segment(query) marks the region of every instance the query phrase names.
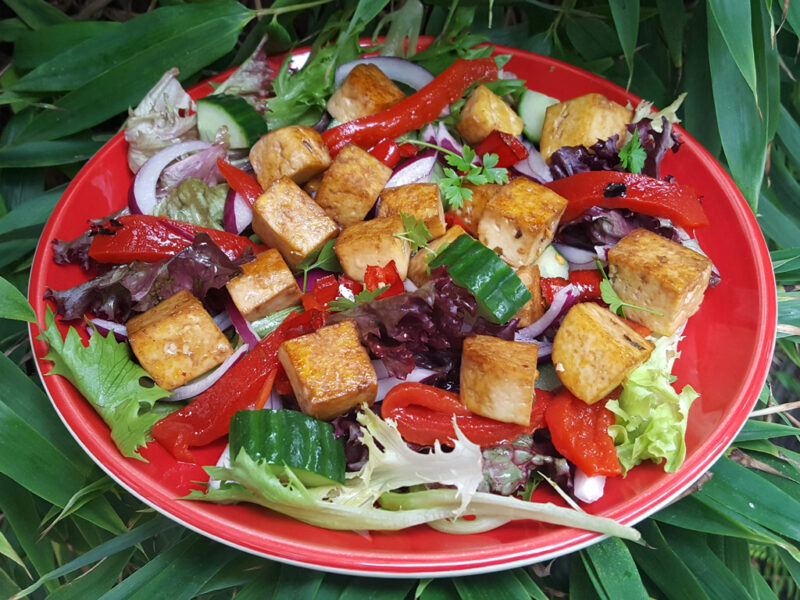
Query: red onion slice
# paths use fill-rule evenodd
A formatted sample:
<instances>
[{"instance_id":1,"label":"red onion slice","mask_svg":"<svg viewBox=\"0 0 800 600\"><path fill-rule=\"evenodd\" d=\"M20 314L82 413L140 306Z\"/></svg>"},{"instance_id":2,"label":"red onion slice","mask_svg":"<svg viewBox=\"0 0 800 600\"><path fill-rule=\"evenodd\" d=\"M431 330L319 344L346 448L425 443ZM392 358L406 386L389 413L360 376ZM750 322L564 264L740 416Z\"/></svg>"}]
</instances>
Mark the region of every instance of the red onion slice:
<instances>
[{"instance_id":1,"label":"red onion slice","mask_svg":"<svg viewBox=\"0 0 800 600\"><path fill-rule=\"evenodd\" d=\"M252 207L246 199L232 189L230 189L226 198L223 214L223 225L226 232L240 234L252 222L253 212Z\"/></svg>"},{"instance_id":2,"label":"red onion slice","mask_svg":"<svg viewBox=\"0 0 800 600\"><path fill-rule=\"evenodd\" d=\"M572 265L580 265L591 264L590 268L596 269L597 267L593 260L601 257L595 252L567 245L566 244L554 243L553 245L558 252Z\"/></svg>"},{"instance_id":3,"label":"red onion slice","mask_svg":"<svg viewBox=\"0 0 800 600\"><path fill-rule=\"evenodd\" d=\"M539 336L576 302L580 296L579 292L575 286L571 284L566 286L557 292L554 297L551 305L542 317L528 327L518 330L515 334L515 341L532 342L537 343L536 338Z\"/></svg>"},{"instance_id":4,"label":"red onion slice","mask_svg":"<svg viewBox=\"0 0 800 600\"><path fill-rule=\"evenodd\" d=\"M230 317L227 312L223 311L214 317L213 319L220 331L224 331L232 326L232 322Z\"/></svg>"},{"instance_id":5,"label":"red onion slice","mask_svg":"<svg viewBox=\"0 0 800 600\"><path fill-rule=\"evenodd\" d=\"M107 335L109 332L113 332L117 341L124 341L128 339L127 327L123 324L108 320L99 318L88 318L88 321L95 327L88 329L90 337L95 329L96 328L99 333Z\"/></svg>"},{"instance_id":6,"label":"red onion slice","mask_svg":"<svg viewBox=\"0 0 800 600\"><path fill-rule=\"evenodd\" d=\"M425 142L435 144L460 156L463 156L463 145L454 137L441 121L435 129L431 123L422 131L422 137ZM477 164L477 155L474 162Z\"/></svg>"},{"instance_id":7,"label":"red onion slice","mask_svg":"<svg viewBox=\"0 0 800 600\"><path fill-rule=\"evenodd\" d=\"M244 343L252 349L258 344L259 338L248 321L244 317L230 298L226 298L225 305L226 312L229 314L234 327Z\"/></svg>"},{"instance_id":8,"label":"red onion slice","mask_svg":"<svg viewBox=\"0 0 800 600\"><path fill-rule=\"evenodd\" d=\"M334 82L336 88L340 87L344 80L353 68L359 64L372 64L376 66L391 80L402 83L418 90L432 81L434 77L432 73L420 65L399 57L378 56L361 58L342 64L336 69Z\"/></svg>"},{"instance_id":9,"label":"red onion slice","mask_svg":"<svg viewBox=\"0 0 800 600\"><path fill-rule=\"evenodd\" d=\"M606 480L606 476L589 476L582 472L580 469L576 468L573 483L573 494L579 500L585 503L593 503L602 497L604 493L604 488Z\"/></svg>"},{"instance_id":10,"label":"red onion slice","mask_svg":"<svg viewBox=\"0 0 800 600\"><path fill-rule=\"evenodd\" d=\"M520 174L534 180L539 183L547 183L553 180L550 170L543 158L535 146L526 140L521 140L528 152L528 157L511 166L510 168Z\"/></svg>"},{"instance_id":11,"label":"red onion slice","mask_svg":"<svg viewBox=\"0 0 800 600\"><path fill-rule=\"evenodd\" d=\"M389 376L386 368L380 360L373 360L372 363L378 378L378 392L375 402L382 401L392 388L404 382L419 382L436 373L437 372L420 367L416 367L403 379L396 378Z\"/></svg>"},{"instance_id":12,"label":"red onion slice","mask_svg":"<svg viewBox=\"0 0 800 600\"><path fill-rule=\"evenodd\" d=\"M205 377L201 379L175 389L169 397L162 399L165 401L182 401L196 396L208 389L220 379L231 366L250 349L245 343L230 356L218 367Z\"/></svg>"},{"instance_id":13,"label":"red onion slice","mask_svg":"<svg viewBox=\"0 0 800 600\"><path fill-rule=\"evenodd\" d=\"M386 188L395 187L412 183L419 183L428 182L432 173L437 160L438 152L432 149L428 149L420 153L406 161L396 168L393 174L385 186Z\"/></svg>"},{"instance_id":14,"label":"red onion slice","mask_svg":"<svg viewBox=\"0 0 800 600\"><path fill-rule=\"evenodd\" d=\"M159 179L163 170L176 159L185 154L210 148L211 143L198 140L193 140L172 145L158 152L145 162L137 173L129 197L129 208L133 214L151 214L157 203L156 190Z\"/></svg>"}]
</instances>

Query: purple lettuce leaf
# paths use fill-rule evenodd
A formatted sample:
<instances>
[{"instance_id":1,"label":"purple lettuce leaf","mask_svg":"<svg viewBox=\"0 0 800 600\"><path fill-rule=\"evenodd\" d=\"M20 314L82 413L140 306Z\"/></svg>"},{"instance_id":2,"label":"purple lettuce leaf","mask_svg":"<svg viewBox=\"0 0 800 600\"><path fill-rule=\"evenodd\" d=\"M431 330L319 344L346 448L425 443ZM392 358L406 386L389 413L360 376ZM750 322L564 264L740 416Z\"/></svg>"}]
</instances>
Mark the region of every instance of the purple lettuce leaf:
<instances>
[{"instance_id":1,"label":"purple lettuce leaf","mask_svg":"<svg viewBox=\"0 0 800 600\"><path fill-rule=\"evenodd\" d=\"M652 119L644 118L637 122L627 125L628 131L632 133L637 130L641 146L647 155L641 173L659 179L660 164L669 149L675 154L683 144L678 135L673 129L672 123L666 118L661 116L662 132L656 131L652 125Z\"/></svg>"},{"instance_id":2,"label":"purple lettuce leaf","mask_svg":"<svg viewBox=\"0 0 800 600\"><path fill-rule=\"evenodd\" d=\"M338 439L342 439L344 444L346 468L346 472L355 472L361 469L367 461L369 457L369 452L368 447L361 442L362 436L362 428L356 419L357 410L352 410L347 413L338 417L329 422L334 426L334 436ZM379 408L375 413L380 414Z\"/></svg>"},{"instance_id":3,"label":"purple lettuce leaf","mask_svg":"<svg viewBox=\"0 0 800 600\"><path fill-rule=\"evenodd\" d=\"M104 217L97 219L89 219L89 228L82 234L71 240L65 240L53 239L51 243L53 250L53 259L55 263L60 265L71 264L77 264L85 270L92 270L102 266L89 257L88 251L94 236L102 233L104 224L117 217L129 214L128 207Z\"/></svg>"},{"instance_id":4,"label":"purple lettuce leaf","mask_svg":"<svg viewBox=\"0 0 800 600\"><path fill-rule=\"evenodd\" d=\"M107 272L75 287L60 291L49 289L45 292L45 298L55 302L57 314L65 320L80 319L87 313L116 322L126 322L133 314L147 311L163 300L184 289L190 290L197 298L204 299L211 290L221 288L231 279L242 272L240 265L252 259L252 252L246 252L238 259L232 262L206 234L201 233L196 236L194 242L173 257L154 263L135 262L111 267Z\"/></svg>"},{"instance_id":5,"label":"purple lettuce leaf","mask_svg":"<svg viewBox=\"0 0 800 600\"><path fill-rule=\"evenodd\" d=\"M624 209L608 209L595 206L586 210L578 217L560 227L554 239L554 242L588 250L594 250L596 246L604 246L615 245L620 239L638 228L644 228L676 242L681 242L683 232L670 224L665 220Z\"/></svg>"}]
</instances>

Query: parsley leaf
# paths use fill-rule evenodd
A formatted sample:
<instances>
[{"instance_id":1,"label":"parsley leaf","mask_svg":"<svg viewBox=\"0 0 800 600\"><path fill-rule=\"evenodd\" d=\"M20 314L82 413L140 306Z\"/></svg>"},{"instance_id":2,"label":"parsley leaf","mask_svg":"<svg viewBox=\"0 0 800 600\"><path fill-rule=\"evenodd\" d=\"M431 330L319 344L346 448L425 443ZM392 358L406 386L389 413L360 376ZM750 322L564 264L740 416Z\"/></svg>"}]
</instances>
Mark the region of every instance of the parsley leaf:
<instances>
[{"instance_id":1,"label":"parsley leaf","mask_svg":"<svg viewBox=\"0 0 800 600\"><path fill-rule=\"evenodd\" d=\"M334 246L335 240L331 239L319 251L313 252L307 257L297 264L296 271L303 271L303 280L302 291L306 292L307 277L310 270L316 268L331 272L341 272L342 268L334 251Z\"/></svg>"},{"instance_id":2,"label":"parsley leaf","mask_svg":"<svg viewBox=\"0 0 800 600\"><path fill-rule=\"evenodd\" d=\"M408 215L401 212L401 217L403 225L405 229L403 233L395 233L394 236L407 241L411 247L411 252L416 252L421 248L426 246L428 241L433 237L429 231L423 220L418 219L412 215Z\"/></svg>"},{"instance_id":3,"label":"parsley leaf","mask_svg":"<svg viewBox=\"0 0 800 600\"><path fill-rule=\"evenodd\" d=\"M622 167L627 169L632 173L641 173L647 156L646 151L642 148L639 136L638 130L635 130L631 138L623 147L619 153L619 157Z\"/></svg>"},{"instance_id":4,"label":"parsley leaf","mask_svg":"<svg viewBox=\"0 0 800 600\"><path fill-rule=\"evenodd\" d=\"M604 279L600 284L600 288L602 301L609 305L609 310L620 316L625 317L624 307L632 308L661 316L662 313L649 309L627 303L621 300L617 293L613 288L602 265L598 259L596 263Z\"/></svg>"},{"instance_id":5,"label":"parsley leaf","mask_svg":"<svg viewBox=\"0 0 800 600\"><path fill-rule=\"evenodd\" d=\"M140 380L150 377L145 370L131 359L129 345L124 342L117 342L112 332L105 336L95 331L85 348L75 327L70 327L64 340L58 330L52 310L48 307L45 320L46 326L39 338L49 344L49 351L45 359L53 362L53 367L46 375L60 375L66 378L82 393L111 429L111 436L123 456L145 460L135 451L147 443L152 425L166 415L162 405L155 406L156 401L170 394L155 384L150 387L143 386ZM179 406L169 407L175 411Z\"/></svg>"},{"instance_id":6,"label":"parsley leaf","mask_svg":"<svg viewBox=\"0 0 800 600\"><path fill-rule=\"evenodd\" d=\"M339 297L328 303L328 310L333 312L336 311L345 311L353 308L359 305L376 300L384 291L388 290L390 286L382 286L371 292L365 288L351 300L351 299L344 297Z\"/></svg>"}]
</instances>

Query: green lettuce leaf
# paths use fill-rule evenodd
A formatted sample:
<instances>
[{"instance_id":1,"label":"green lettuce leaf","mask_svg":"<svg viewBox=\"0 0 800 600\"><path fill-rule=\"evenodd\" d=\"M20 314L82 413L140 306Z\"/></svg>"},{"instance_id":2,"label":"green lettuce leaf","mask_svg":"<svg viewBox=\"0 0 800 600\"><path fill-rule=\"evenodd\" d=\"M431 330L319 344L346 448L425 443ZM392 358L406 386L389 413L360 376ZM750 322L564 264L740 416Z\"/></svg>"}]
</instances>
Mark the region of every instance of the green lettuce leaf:
<instances>
[{"instance_id":1,"label":"green lettuce leaf","mask_svg":"<svg viewBox=\"0 0 800 600\"><path fill-rule=\"evenodd\" d=\"M111 436L123 456L145 460L136 453L138 448L146 444L152 425L166 414L162 407L155 407L156 401L170 394L153 383L149 388L139 382L143 378L152 383L146 371L132 360L128 343L117 342L112 332L105 337L95 330L89 341L88 346L84 346L76 328L70 327L63 341L56 325L52 310L48 307L46 317L46 327L39 338L49 343L49 351L45 359L53 362L53 367L46 375L61 375L70 381L87 399L111 429Z\"/></svg>"},{"instance_id":2,"label":"green lettuce leaf","mask_svg":"<svg viewBox=\"0 0 800 600\"><path fill-rule=\"evenodd\" d=\"M153 210L153 214L166 216L174 220L186 222L199 226L222 230L224 209L226 199L229 189L228 185L224 184L210 186L200 179L196 178L188 178L170 191L166 198L159 202Z\"/></svg>"},{"instance_id":3,"label":"green lettuce leaf","mask_svg":"<svg viewBox=\"0 0 800 600\"><path fill-rule=\"evenodd\" d=\"M614 440L624 473L645 460L651 460L659 464L665 458L664 471L675 472L683 462L686 451L684 438L691 404L699 395L689 386L685 386L679 394L671 385L671 370L675 360L679 355L676 349L680 336L669 337L660 338L655 343L656 347L648 360L634 371L623 385L623 391L618 399L607 402L606 407L616 415L616 422L608 430Z\"/></svg>"}]
</instances>

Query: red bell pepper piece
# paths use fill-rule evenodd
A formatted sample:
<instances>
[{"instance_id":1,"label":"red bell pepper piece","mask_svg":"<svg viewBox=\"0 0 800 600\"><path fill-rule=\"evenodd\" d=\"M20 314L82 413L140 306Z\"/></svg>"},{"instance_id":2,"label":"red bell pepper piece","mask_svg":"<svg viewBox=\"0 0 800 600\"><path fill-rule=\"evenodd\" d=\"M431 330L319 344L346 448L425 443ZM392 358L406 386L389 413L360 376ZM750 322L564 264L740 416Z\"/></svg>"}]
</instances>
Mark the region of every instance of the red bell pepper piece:
<instances>
[{"instance_id":1,"label":"red bell pepper piece","mask_svg":"<svg viewBox=\"0 0 800 600\"><path fill-rule=\"evenodd\" d=\"M217 165L219 170L231 188L242 196L252 205L263 194L263 190L258 182L253 176L246 172L225 161L221 158L217 158Z\"/></svg>"},{"instance_id":2,"label":"red bell pepper piece","mask_svg":"<svg viewBox=\"0 0 800 600\"><path fill-rule=\"evenodd\" d=\"M339 284L335 275L326 275L315 282L313 290L304 294L301 299L303 306L306 311L314 310L323 311L327 309L328 303L336 298L339 294Z\"/></svg>"},{"instance_id":3,"label":"red bell pepper piece","mask_svg":"<svg viewBox=\"0 0 800 600\"><path fill-rule=\"evenodd\" d=\"M419 148L414 144L408 142L398 145L399 152L402 158L409 158L415 156L419 152Z\"/></svg>"},{"instance_id":4,"label":"red bell pepper piece","mask_svg":"<svg viewBox=\"0 0 800 600\"><path fill-rule=\"evenodd\" d=\"M147 262L156 262L173 256L191 244L195 234L206 233L221 250L231 258L236 258L248 247L255 247L252 241L245 237L218 230L196 226L162 217L149 215L128 215L113 219L104 224L93 237L88 256L101 263L126 264L136 260Z\"/></svg>"},{"instance_id":5,"label":"red bell pepper piece","mask_svg":"<svg viewBox=\"0 0 800 600\"><path fill-rule=\"evenodd\" d=\"M458 217L456 213L448 211L444 213L447 230L456 225L461 226L464 231L469 231L469 229L463 221Z\"/></svg>"},{"instance_id":6,"label":"red bell pepper piece","mask_svg":"<svg viewBox=\"0 0 800 600\"><path fill-rule=\"evenodd\" d=\"M399 384L390 390L382 403L381 412L383 418L394 420L401 435L406 441L422 445L433 445L436 440L445 445L453 445L449 440L454 439L453 414L459 428L470 441L481 446L490 446L514 440L524 433L530 433L544 426L544 416L551 394L542 390L536 390L536 397L531 414L530 424L526 426L502 422L474 414L465 407L457 394L419 383L408 382Z\"/></svg>"},{"instance_id":7,"label":"red bell pepper piece","mask_svg":"<svg viewBox=\"0 0 800 600\"><path fill-rule=\"evenodd\" d=\"M691 229L707 225L708 220L696 191L689 186L670 183L644 175L611 171L590 171L563 178L545 185L569 201L561 222L567 222L577 217L587 209L594 206L612 209L627 209L654 217L668 218L674 223L686 229Z\"/></svg>"},{"instance_id":8,"label":"red bell pepper piece","mask_svg":"<svg viewBox=\"0 0 800 600\"><path fill-rule=\"evenodd\" d=\"M495 154L499 157L496 167L507 168L528 157L529 153L521 141L512 135L498 130L494 130L475 149L477 156L482 158L486 154Z\"/></svg>"},{"instance_id":9,"label":"red bell pepper piece","mask_svg":"<svg viewBox=\"0 0 800 600\"><path fill-rule=\"evenodd\" d=\"M394 139L408 132L419 129L437 118L445 107L459 99L470 85L480 80L496 80L499 71L493 58L478 58L476 59L459 59L428 84L412 95L407 97L391 107L375 114L344 123L323 132L322 136L329 149L331 155L335 156L344 146L351 143L363 148L369 148L385 138Z\"/></svg>"},{"instance_id":10,"label":"red bell pepper piece","mask_svg":"<svg viewBox=\"0 0 800 600\"><path fill-rule=\"evenodd\" d=\"M545 419L553 444L557 451L589 476L601 475L606 476L616 476L622 472L613 441L607 430L615 421L614 413L605 408L605 400L589 405L577 398L565 389L554 396L549 403L545 412Z\"/></svg>"},{"instance_id":11,"label":"red bell pepper piece","mask_svg":"<svg viewBox=\"0 0 800 600\"><path fill-rule=\"evenodd\" d=\"M279 327L264 339L247 355L235 364L210 388L195 398L190 404L160 420L152 428L153 437L177 459L186 462L195 461L188 447L206 445L227 434L231 418L236 411L252 409L257 405L261 393L270 377L274 379L278 364L278 349L284 341L312 332L314 328L309 321L309 313L291 313Z\"/></svg>"},{"instance_id":12,"label":"red bell pepper piece","mask_svg":"<svg viewBox=\"0 0 800 600\"><path fill-rule=\"evenodd\" d=\"M340 291L342 287L343 287L349 290L354 296L359 294L363 289L364 285L342 273L339 277L339 281Z\"/></svg>"},{"instance_id":13,"label":"red bell pepper piece","mask_svg":"<svg viewBox=\"0 0 800 600\"><path fill-rule=\"evenodd\" d=\"M392 169L400 161L401 157L399 146L392 140L388 138L384 138L368 150L368 153Z\"/></svg>"},{"instance_id":14,"label":"red bell pepper piece","mask_svg":"<svg viewBox=\"0 0 800 600\"><path fill-rule=\"evenodd\" d=\"M382 267L371 265L367 266L365 272L364 284L368 291L372 292L382 287L388 286L388 289L378 295L376 299L382 299L397 295L405 291L403 282L399 275L394 259Z\"/></svg>"},{"instance_id":15,"label":"red bell pepper piece","mask_svg":"<svg viewBox=\"0 0 800 600\"><path fill-rule=\"evenodd\" d=\"M575 270L569 272L569 280L560 277L540 279L540 287L548 305L552 304L555 294L569 284L575 285L579 292L581 300L585 301L598 300L602 299L600 285L603 279L599 270Z\"/></svg>"}]
</instances>

